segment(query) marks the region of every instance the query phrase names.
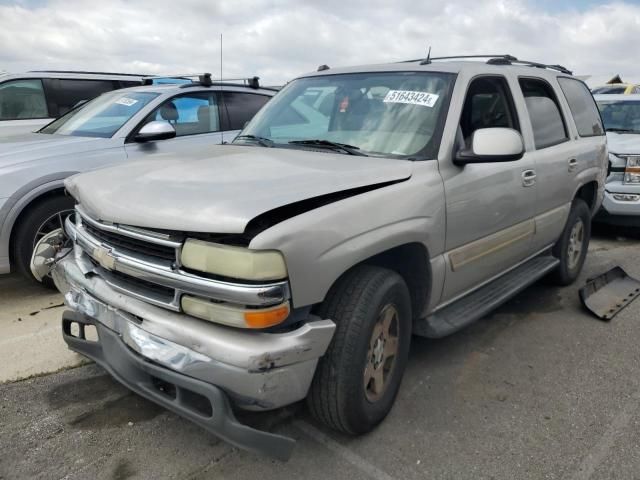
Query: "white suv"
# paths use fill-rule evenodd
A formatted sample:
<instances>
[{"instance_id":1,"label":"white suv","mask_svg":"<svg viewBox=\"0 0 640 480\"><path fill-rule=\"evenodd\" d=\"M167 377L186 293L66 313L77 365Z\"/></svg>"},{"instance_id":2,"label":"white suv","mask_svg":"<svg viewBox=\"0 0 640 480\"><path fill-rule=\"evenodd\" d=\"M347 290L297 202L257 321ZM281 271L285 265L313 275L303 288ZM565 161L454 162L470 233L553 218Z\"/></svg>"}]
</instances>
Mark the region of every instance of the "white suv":
<instances>
[{"instance_id":1,"label":"white suv","mask_svg":"<svg viewBox=\"0 0 640 480\"><path fill-rule=\"evenodd\" d=\"M79 103L90 100L103 93L117 89L141 85L144 76L131 74L84 72L58 71L33 71L25 73L0 75L0 137L32 132L63 115Z\"/></svg>"},{"instance_id":2,"label":"white suv","mask_svg":"<svg viewBox=\"0 0 640 480\"><path fill-rule=\"evenodd\" d=\"M602 208L595 219L599 222L625 226L640 226L640 95L636 94L616 95L595 95L596 101L600 110L607 135L609 154L609 173Z\"/></svg>"}]
</instances>

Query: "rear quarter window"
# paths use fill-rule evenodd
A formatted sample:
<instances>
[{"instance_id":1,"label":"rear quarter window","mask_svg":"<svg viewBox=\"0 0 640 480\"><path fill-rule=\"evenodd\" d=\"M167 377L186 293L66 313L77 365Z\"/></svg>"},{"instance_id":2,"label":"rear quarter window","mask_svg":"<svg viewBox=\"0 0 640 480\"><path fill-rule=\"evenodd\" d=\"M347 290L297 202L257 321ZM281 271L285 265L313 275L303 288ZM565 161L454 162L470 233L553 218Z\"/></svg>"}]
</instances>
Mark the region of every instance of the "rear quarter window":
<instances>
[{"instance_id":1,"label":"rear quarter window","mask_svg":"<svg viewBox=\"0 0 640 480\"><path fill-rule=\"evenodd\" d=\"M560 77L558 81L568 103L578 131L578 133L581 137L596 136L604 135L604 129L602 123L601 118L592 95L584 84L577 80L564 77Z\"/></svg>"}]
</instances>

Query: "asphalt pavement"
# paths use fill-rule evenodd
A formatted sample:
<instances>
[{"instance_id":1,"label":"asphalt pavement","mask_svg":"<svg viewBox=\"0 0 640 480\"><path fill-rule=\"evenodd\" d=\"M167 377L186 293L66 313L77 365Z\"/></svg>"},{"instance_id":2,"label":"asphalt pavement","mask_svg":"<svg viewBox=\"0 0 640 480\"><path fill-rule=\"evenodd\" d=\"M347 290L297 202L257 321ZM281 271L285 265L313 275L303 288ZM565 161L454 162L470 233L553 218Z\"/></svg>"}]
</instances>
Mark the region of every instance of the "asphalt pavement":
<instances>
[{"instance_id":1,"label":"asphalt pavement","mask_svg":"<svg viewBox=\"0 0 640 480\"><path fill-rule=\"evenodd\" d=\"M541 281L487 317L463 331L440 341L414 338L408 367L396 405L388 418L371 434L356 439L329 431L312 420L302 404L271 413L245 417L248 423L296 438L298 442L293 458L287 464L238 450L184 420L127 391L94 364L68 369L82 360L56 347L44 365L30 360L43 352L42 335L51 335L50 343L61 342L55 330L59 316L59 296L28 287L15 277L1 278L0 370L6 383L0 385L0 480L9 479L299 479L572 479L640 479L640 299L626 308L608 324L593 318L581 308L577 291L587 278L618 264L640 279L640 241L607 234L593 240L584 273L575 285L561 289ZM26 321L32 322L30 330L15 325ZM38 376L17 382L12 380L32 375ZM21 335L20 345L9 339ZM38 336L37 332L48 329L53 332Z\"/></svg>"}]
</instances>

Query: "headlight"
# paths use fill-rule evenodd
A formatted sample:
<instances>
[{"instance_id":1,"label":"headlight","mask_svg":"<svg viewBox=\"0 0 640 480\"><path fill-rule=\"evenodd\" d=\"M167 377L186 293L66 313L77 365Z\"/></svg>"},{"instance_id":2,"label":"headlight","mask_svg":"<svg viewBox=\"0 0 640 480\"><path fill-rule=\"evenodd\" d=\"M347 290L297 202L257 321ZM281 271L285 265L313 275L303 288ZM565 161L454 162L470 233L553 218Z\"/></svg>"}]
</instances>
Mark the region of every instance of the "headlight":
<instances>
[{"instance_id":1,"label":"headlight","mask_svg":"<svg viewBox=\"0 0 640 480\"><path fill-rule=\"evenodd\" d=\"M231 278L260 281L267 280L279 280L287 277L287 270L283 255L279 251L265 250L251 250L246 248L216 244L195 239L188 239L182 248L181 261L182 265L191 269Z\"/></svg>"},{"instance_id":2,"label":"headlight","mask_svg":"<svg viewBox=\"0 0 640 480\"><path fill-rule=\"evenodd\" d=\"M624 179L624 183L640 184L640 156L626 156L626 165Z\"/></svg>"},{"instance_id":3,"label":"headlight","mask_svg":"<svg viewBox=\"0 0 640 480\"><path fill-rule=\"evenodd\" d=\"M189 315L216 323L227 325L235 327L256 329L267 328L282 323L288 316L290 312L289 304L285 303L271 307L256 309L249 309L217 303L201 298L185 295L181 298L181 305L184 312Z\"/></svg>"}]
</instances>

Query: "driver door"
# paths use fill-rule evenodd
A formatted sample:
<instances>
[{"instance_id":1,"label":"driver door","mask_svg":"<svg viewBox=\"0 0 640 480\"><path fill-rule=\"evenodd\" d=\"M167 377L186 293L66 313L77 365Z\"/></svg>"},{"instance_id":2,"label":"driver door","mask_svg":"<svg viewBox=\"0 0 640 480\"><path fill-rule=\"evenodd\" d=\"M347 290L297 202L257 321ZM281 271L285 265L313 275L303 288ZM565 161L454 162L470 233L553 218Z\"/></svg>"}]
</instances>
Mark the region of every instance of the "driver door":
<instances>
[{"instance_id":1,"label":"driver door","mask_svg":"<svg viewBox=\"0 0 640 480\"><path fill-rule=\"evenodd\" d=\"M526 152L520 160L491 163L468 164L463 166L442 162L441 171L444 182L447 216L446 239L446 255L447 269L444 289L441 301L445 302L458 296L504 272L531 254L532 240L535 230L534 218L536 197L535 183L527 182L526 177L534 168L534 161ZM507 78L502 76L481 76L472 79L468 87L460 120L457 139L452 156L460 149L470 148L473 131L483 128L502 127L520 131L519 112L516 108Z\"/></svg>"},{"instance_id":2,"label":"driver door","mask_svg":"<svg viewBox=\"0 0 640 480\"><path fill-rule=\"evenodd\" d=\"M171 124L176 132L176 138L139 143L129 140L125 147L129 159L156 153L184 153L223 143L223 134L221 130L220 111L218 93L211 91L203 91L178 95L166 101L158 107L141 122L132 133L131 137L146 124L152 121L165 121Z\"/></svg>"}]
</instances>

